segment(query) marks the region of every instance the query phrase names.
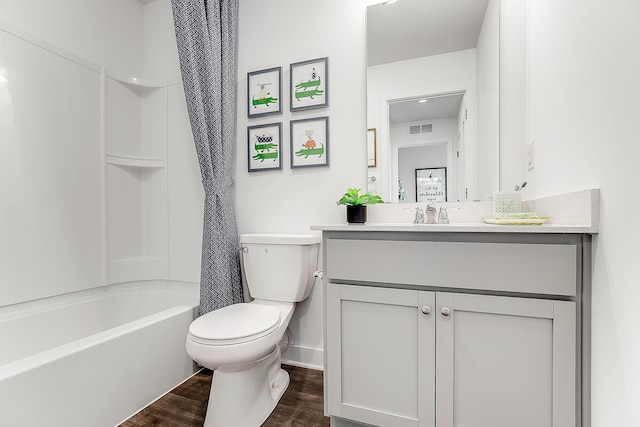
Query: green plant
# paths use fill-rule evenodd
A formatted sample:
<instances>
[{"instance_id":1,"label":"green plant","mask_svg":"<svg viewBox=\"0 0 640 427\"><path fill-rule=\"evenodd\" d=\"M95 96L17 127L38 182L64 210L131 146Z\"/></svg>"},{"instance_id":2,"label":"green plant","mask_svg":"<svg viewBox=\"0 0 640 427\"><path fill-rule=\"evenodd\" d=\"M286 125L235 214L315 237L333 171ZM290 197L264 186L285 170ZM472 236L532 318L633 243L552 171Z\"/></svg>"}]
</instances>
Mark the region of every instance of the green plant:
<instances>
[{"instance_id":1,"label":"green plant","mask_svg":"<svg viewBox=\"0 0 640 427\"><path fill-rule=\"evenodd\" d=\"M361 189L353 188L348 188L347 192L343 195L341 199L337 201L338 205L342 204L347 205L354 205L352 206L371 204L384 203L381 197L377 195L373 195L368 192L361 194L358 193L362 190Z\"/></svg>"}]
</instances>

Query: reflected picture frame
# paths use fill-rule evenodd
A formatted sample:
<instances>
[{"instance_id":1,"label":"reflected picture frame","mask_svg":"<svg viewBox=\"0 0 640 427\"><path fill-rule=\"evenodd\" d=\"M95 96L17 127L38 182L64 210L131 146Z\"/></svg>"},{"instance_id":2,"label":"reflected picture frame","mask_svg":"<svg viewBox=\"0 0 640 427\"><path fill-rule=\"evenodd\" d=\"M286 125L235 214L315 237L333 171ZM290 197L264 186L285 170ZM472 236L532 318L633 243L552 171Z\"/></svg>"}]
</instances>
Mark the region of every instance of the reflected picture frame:
<instances>
[{"instance_id":1,"label":"reflected picture frame","mask_svg":"<svg viewBox=\"0 0 640 427\"><path fill-rule=\"evenodd\" d=\"M437 167L435 168L421 168L415 169L416 202L447 202L447 167Z\"/></svg>"},{"instance_id":2,"label":"reflected picture frame","mask_svg":"<svg viewBox=\"0 0 640 427\"><path fill-rule=\"evenodd\" d=\"M377 166L376 145L376 128L371 128L367 130L367 163L369 168L373 168Z\"/></svg>"}]
</instances>

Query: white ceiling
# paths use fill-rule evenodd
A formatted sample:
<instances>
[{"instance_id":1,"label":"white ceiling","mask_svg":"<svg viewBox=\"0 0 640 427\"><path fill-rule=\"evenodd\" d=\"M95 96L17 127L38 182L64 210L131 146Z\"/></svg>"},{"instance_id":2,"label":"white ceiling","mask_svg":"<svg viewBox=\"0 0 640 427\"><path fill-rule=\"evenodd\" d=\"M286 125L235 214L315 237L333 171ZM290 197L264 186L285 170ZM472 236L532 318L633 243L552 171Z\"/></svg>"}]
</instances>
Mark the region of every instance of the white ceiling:
<instances>
[{"instance_id":1,"label":"white ceiling","mask_svg":"<svg viewBox=\"0 0 640 427\"><path fill-rule=\"evenodd\" d=\"M419 103L417 99L398 102L389 105L389 123L403 123L410 122L414 123L446 118L457 117L463 96L463 94L453 94L453 95L433 97L428 99L426 103Z\"/></svg>"},{"instance_id":2,"label":"white ceiling","mask_svg":"<svg viewBox=\"0 0 640 427\"><path fill-rule=\"evenodd\" d=\"M475 48L482 24L488 0L399 0L395 3L371 5L367 9L367 57L369 66L462 50Z\"/></svg>"}]
</instances>

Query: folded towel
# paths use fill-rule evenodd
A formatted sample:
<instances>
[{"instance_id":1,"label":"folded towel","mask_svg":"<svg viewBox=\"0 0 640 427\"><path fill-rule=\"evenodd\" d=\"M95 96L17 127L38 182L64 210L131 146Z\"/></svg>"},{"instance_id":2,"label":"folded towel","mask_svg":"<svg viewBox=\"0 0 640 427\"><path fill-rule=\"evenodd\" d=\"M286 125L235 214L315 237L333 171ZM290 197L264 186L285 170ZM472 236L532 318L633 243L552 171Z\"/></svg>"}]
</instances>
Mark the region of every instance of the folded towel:
<instances>
[{"instance_id":1,"label":"folded towel","mask_svg":"<svg viewBox=\"0 0 640 427\"><path fill-rule=\"evenodd\" d=\"M496 213L494 214L494 218L537 218L538 216L536 212L532 212L510 213L502 212L500 213Z\"/></svg>"}]
</instances>

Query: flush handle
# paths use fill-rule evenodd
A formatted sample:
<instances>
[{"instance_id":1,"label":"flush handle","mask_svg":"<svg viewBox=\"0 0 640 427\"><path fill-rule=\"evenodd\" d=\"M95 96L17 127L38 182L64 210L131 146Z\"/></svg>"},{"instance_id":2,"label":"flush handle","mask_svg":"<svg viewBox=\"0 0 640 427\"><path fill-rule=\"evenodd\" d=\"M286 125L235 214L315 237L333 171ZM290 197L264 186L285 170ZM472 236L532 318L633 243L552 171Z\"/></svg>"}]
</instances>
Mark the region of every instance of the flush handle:
<instances>
[{"instance_id":1,"label":"flush handle","mask_svg":"<svg viewBox=\"0 0 640 427\"><path fill-rule=\"evenodd\" d=\"M431 313L431 307L427 305L423 306L422 306L421 310L423 314L428 315L432 314Z\"/></svg>"}]
</instances>

